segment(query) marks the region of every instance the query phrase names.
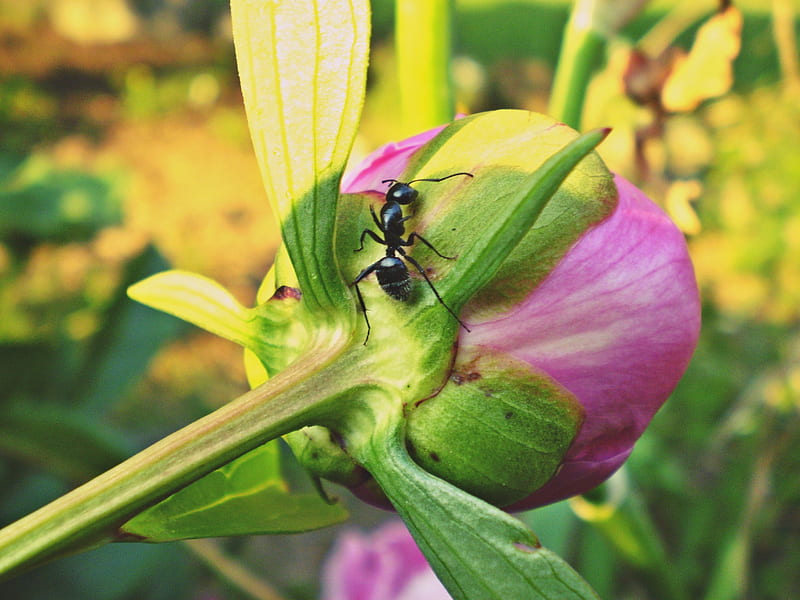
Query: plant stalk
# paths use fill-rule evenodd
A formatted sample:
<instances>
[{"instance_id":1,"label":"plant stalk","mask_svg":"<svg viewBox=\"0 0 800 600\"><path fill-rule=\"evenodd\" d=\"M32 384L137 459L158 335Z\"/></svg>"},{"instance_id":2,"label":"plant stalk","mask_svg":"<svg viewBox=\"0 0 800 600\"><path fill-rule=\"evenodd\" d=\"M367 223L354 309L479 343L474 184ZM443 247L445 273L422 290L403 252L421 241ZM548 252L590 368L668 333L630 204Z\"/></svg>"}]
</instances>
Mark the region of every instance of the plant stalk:
<instances>
[{"instance_id":1,"label":"plant stalk","mask_svg":"<svg viewBox=\"0 0 800 600\"><path fill-rule=\"evenodd\" d=\"M597 30L594 16L597 0L577 0L574 5L564 33L561 50L555 75L548 112L553 117L579 131L581 127L582 114L589 82L594 69L605 45L605 37Z\"/></svg>"},{"instance_id":2,"label":"plant stalk","mask_svg":"<svg viewBox=\"0 0 800 600\"><path fill-rule=\"evenodd\" d=\"M358 378L358 361L342 357L342 347L332 345L308 355L268 382L230 402L213 413L168 436L110 470L0 531L0 577L4 577L56 557L119 539L118 528L138 512L237 457L279 436L307 425L324 421L336 397L347 391ZM334 371L332 363L338 357Z\"/></svg>"},{"instance_id":3,"label":"plant stalk","mask_svg":"<svg viewBox=\"0 0 800 600\"><path fill-rule=\"evenodd\" d=\"M451 48L451 0L397 0L396 5L396 17L395 36L398 81L403 131L409 135L423 131L452 120L454 113L454 103L450 68Z\"/></svg>"},{"instance_id":4,"label":"plant stalk","mask_svg":"<svg viewBox=\"0 0 800 600\"><path fill-rule=\"evenodd\" d=\"M541 546L533 532L508 514L425 471L411 459L405 445L401 402L386 402L383 396L360 406L361 426L345 432L350 451L368 469L397 510L437 575L455 600L506 600L510 598L524 598L532 600L598 600L590 586L562 560Z\"/></svg>"}]
</instances>

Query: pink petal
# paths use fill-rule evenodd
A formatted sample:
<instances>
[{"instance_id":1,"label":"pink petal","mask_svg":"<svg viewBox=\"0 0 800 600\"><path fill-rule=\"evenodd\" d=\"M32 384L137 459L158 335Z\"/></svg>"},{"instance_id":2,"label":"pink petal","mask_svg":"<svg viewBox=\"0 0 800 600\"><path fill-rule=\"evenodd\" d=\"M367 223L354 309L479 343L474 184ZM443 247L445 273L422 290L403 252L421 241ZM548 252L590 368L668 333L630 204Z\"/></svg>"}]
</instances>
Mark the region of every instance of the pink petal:
<instances>
[{"instance_id":1,"label":"pink petal","mask_svg":"<svg viewBox=\"0 0 800 600\"><path fill-rule=\"evenodd\" d=\"M447 125L442 125L401 141L387 144L368 155L358 166L348 171L343 178L341 184L341 192L346 193L356 193L374 191L382 194L386 192L387 187L381 180L399 177L408 165L411 155L418 149L438 134Z\"/></svg>"},{"instance_id":2,"label":"pink petal","mask_svg":"<svg viewBox=\"0 0 800 600\"><path fill-rule=\"evenodd\" d=\"M402 591L401 595L396 598L396 600L450 600L452 598L434 573L432 569L428 568L414 576L407 584Z\"/></svg>"},{"instance_id":3,"label":"pink petal","mask_svg":"<svg viewBox=\"0 0 800 600\"><path fill-rule=\"evenodd\" d=\"M423 597L433 600L445 600L450 597L435 577L426 560L406 528L401 521L393 521L384 525L370 535L364 535L354 531L345 532L339 539L324 567L323 578L323 600L398 600L409 597L409 588L430 590L431 594Z\"/></svg>"},{"instance_id":4,"label":"pink petal","mask_svg":"<svg viewBox=\"0 0 800 600\"><path fill-rule=\"evenodd\" d=\"M607 220L587 232L528 299L513 312L491 322L471 324L472 332L462 335L462 343L479 344L507 352L545 371L577 396L587 412L583 428L566 456L561 470L548 484L514 508L546 504L591 489L612 474L626 460L635 443L682 376L696 344L700 322L699 297L693 270L683 236L660 208L630 183L619 176L615 178L621 198L618 208Z\"/></svg>"}]
</instances>

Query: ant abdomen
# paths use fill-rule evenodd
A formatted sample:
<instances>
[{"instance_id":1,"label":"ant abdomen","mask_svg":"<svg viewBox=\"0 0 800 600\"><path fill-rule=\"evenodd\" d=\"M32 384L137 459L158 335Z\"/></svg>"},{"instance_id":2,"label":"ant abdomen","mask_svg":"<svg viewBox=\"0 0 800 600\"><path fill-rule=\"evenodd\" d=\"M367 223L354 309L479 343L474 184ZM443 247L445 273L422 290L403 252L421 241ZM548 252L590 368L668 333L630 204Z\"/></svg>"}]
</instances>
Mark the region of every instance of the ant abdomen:
<instances>
[{"instance_id":1,"label":"ant abdomen","mask_svg":"<svg viewBox=\"0 0 800 600\"><path fill-rule=\"evenodd\" d=\"M411 283L409 273L407 268L400 258L393 257L385 257L380 261L380 265L376 272L376 276L381 287L386 294L395 299L401 301L407 301L410 295L411 289Z\"/></svg>"}]
</instances>

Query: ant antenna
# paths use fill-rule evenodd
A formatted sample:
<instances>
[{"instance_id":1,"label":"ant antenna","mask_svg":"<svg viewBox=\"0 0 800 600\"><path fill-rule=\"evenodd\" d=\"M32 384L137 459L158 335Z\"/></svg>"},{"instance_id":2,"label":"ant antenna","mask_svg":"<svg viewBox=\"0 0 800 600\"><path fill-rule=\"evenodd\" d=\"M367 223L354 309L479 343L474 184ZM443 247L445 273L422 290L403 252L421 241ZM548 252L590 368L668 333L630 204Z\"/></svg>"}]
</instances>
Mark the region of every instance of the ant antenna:
<instances>
[{"instance_id":1,"label":"ant antenna","mask_svg":"<svg viewBox=\"0 0 800 600\"><path fill-rule=\"evenodd\" d=\"M474 177L473 173L463 172L456 172L458 173L453 173L441 178L422 178L416 179L406 182L402 182L398 180L394 179L390 179L382 180L382 183L401 183L407 185L411 184L411 183L423 181L428 182L440 182L452 177L456 176L465 175L470 177Z\"/></svg>"}]
</instances>

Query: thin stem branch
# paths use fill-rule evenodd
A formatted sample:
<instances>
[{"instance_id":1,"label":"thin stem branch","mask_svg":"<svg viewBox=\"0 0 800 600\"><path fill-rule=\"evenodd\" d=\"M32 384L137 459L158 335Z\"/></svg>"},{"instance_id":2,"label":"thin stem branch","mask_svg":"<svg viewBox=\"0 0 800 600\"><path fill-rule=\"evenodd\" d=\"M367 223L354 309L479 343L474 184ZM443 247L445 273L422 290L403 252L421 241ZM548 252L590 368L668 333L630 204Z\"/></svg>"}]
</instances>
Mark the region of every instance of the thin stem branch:
<instances>
[{"instance_id":1,"label":"thin stem branch","mask_svg":"<svg viewBox=\"0 0 800 600\"><path fill-rule=\"evenodd\" d=\"M575 129L580 131L582 114L588 86L592 74L605 45L605 37L594 28L595 24L591 14L594 10L594 1L579 1L574 4L572 13L566 26L554 81L549 108L550 115Z\"/></svg>"},{"instance_id":2,"label":"thin stem branch","mask_svg":"<svg viewBox=\"0 0 800 600\"><path fill-rule=\"evenodd\" d=\"M273 587L246 568L238 561L227 555L217 541L209 539L198 539L184 541L186 547L207 566L238 589L256 600L286 600Z\"/></svg>"},{"instance_id":3,"label":"thin stem branch","mask_svg":"<svg viewBox=\"0 0 800 600\"><path fill-rule=\"evenodd\" d=\"M794 94L800 93L800 66L798 66L798 51L794 26L795 20L795 7L791 0L772 0L773 34L778 52L784 86L787 93Z\"/></svg>"}]
</instances>

